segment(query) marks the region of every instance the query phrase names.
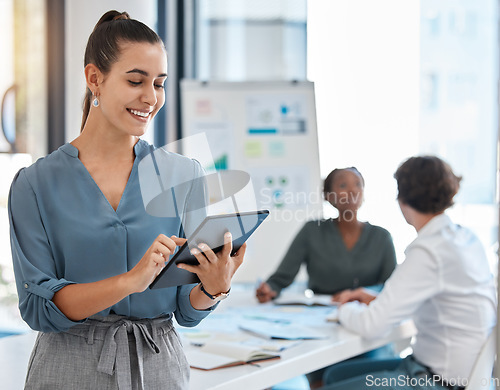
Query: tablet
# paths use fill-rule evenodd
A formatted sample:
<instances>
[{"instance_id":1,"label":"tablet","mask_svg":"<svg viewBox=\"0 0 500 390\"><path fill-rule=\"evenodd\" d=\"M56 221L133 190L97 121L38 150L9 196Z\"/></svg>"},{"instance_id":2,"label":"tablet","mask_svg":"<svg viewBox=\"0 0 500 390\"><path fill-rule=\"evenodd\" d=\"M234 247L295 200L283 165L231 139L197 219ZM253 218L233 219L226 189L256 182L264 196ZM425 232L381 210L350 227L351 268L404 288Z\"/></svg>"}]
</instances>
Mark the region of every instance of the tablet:
<instances>
[{"instance_id":1,"label":"tablet","mask_svg":"<svg viewBox=\"0 0 500 390\"><path fill-rule=\"evenodd\" d=\"M205 243L216 253L222 250L224 241L224 234L229 231L232 235L232 239L233 249L231 255L234 255L265 219L269 214L269 210L260 210L256 211L208 216L207 216L199 226L173 256L163 269L149 286L152 289L172 287L185 284L198 283L199 279L196 274L178 268L175 264L184 263L194 265L199 264L197 259L191 253L191 249L197 247L200 243Z\"/></svg>"}]
</instances>

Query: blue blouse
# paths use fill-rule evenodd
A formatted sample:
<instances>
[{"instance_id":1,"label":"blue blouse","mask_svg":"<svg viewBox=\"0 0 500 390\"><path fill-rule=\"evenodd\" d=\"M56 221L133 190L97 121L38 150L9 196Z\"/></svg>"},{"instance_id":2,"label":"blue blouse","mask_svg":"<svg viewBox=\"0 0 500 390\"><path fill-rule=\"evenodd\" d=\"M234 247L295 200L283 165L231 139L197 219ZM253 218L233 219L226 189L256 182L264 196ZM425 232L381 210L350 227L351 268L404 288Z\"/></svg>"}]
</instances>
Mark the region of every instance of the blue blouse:
<instances>
[{"instance_id":1,"label":"blue blouse","mask_svg":"<svg viewBox=\"0 0 500 390\"><path fill-rule=\"evenodd\" d=\"M51 300L55 292L69 284L93 282L127 272L135 266L158 235L162 233L168 236L184 234L182 228L189 224L197 225L200 221L187 221L175 216L163 217L149 215L145 210L139 182L138 166L141 158L153 155L154 148L143 140L139 140L134 147L136 157L125 189L116 212L112 207L78 157L78 149L67 143L46 157L40 159L31 166L20 170L14 179L9 196L9 212L12 254L21 315L31 328L45 332L64 331L79 323L68 319ZM194 284L132 294L98 314L104 316L111 313L140 318L152 318L173 313L178 323L184 326L196 326L211 310L200 311L193 308L188 297ZM206 197L201 180L192 180L205 175L198 162L182 156L162 151L162 169L170 173L163 178L167 189L171 183L192 182L192 186L176 193L176 203L184 207L192 198ZM181 218L199 218L200 214L192 213Z\"/></svg>"}]
</instances>

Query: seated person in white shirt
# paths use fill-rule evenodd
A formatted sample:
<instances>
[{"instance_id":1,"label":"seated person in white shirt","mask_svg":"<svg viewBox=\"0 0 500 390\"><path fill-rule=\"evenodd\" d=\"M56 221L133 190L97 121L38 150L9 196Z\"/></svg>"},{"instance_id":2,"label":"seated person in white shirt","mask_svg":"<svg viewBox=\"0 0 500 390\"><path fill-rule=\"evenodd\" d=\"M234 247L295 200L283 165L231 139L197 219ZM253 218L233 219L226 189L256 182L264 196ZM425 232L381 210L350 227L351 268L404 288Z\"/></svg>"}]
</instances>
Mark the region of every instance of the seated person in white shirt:
<instances>
[{"instance_id":1,"label":"seated person in white shirt","mask_svg":"<svg viewBox=\"0 0 500 390\"><path fill-rule=\"evenodd\" d=\"M416 229L418 236L405 250L406 259L393 273L377 297L367 291L354 290L350 296L344 296L339 312L339 321L346 328L368 338L381 336L394 325L407 318L412 318L418 331L413 347L413 354L402 360L357 361L341 363L327 370L324 377L324 390L397 389L462 389L466 384L474 363L496 321L496 290L483 247L477 237L469 230L453 223L444 211L453 204L453 198L458 191L461 178L455 175L449 165L436 157L411 157L399 167L395 174L398 187L398 201L406 221Z\"/></svg>"}]
</instances>

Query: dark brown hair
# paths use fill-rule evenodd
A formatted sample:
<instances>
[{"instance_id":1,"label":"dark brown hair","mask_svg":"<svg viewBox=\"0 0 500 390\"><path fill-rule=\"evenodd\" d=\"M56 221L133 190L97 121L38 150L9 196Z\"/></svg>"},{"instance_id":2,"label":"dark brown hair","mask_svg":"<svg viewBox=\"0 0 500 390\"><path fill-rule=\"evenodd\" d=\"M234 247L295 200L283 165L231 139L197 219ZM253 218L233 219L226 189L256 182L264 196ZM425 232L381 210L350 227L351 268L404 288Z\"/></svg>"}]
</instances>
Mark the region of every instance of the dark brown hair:
<instances>
[{"instance_id":1,"label":"dark brown hair","mask_svg":"<svg viewBox=\"0 0 500 390\"><path fill-rule=\"evenodd\" d=\"M328 200L327 196L330 191L331 193L331 188L334 182L334 180L337 174L342 171L348 170L353 172L360 176L363 186L366 184L362 175L356 167L348 167L346 168L337 168L330 172L328 176L325 179L323 185L323 193L324 199Z\"/></svg>"},{"instance_id":2,"label":"dark brown hair","mask_svg":"<svg viewBox=\"0 0 500 390\"><path fill-rule=\"evenodd\" d=\"M407 205L422 213L431 213L433 214L442 212L453 205L453 199L459 190L461 178L460 176L456 176L448 164L436 156L422 156L420 157L412 157L402 163L394 174L398 187L398 200Z\"/></svg>"},{"instance_id":3,"label":"dark brown hair","mask_svg":"<svg viewBox=\"0 0 500 390\"><path fill-rule=\"evenodd\" d=\"M120 44L127 42L145 42L153 44L160 44L164 47L162 40L153 30L141 22L130 18L128 12L120 12L114 10L106 12L100 19L95 26L88 40L84 58L84 67L91 63L95 65L103 74L107 74L110 70L112 65L119 59L120 53ZM92 91L87 88L84 100L83 114L81 128L82 131L89 113L92 95Z\"/></svg>"}]
</instances>

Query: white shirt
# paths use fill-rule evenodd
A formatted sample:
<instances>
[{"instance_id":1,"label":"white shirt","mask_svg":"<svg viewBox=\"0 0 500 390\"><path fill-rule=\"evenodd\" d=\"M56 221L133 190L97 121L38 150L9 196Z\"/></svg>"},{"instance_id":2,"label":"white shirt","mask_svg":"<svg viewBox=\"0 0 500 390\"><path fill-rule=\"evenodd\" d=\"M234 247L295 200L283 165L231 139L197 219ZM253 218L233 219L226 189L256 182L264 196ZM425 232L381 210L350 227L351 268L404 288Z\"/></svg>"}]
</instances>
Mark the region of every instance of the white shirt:
<instances>
[{"instance_id":1,"label":"white shirt","mask_svg":"<svg viewBox=\"0 0 500 390\"><path fill-rule=\"evenodd\" d=\"M471 231L453 223L444 213L432 218L419 232L418 237L406 248L406 260L396 268L379 295L369 306L355 302L343 305L339 310L339 319L343 326L366 337L380 336L400 321L412 317L419 333L413 347L414 357L444 379L457 381L468 377L481 348L496 321L496 290L484 250L479 240Z\"/></svg>"}]
</instances>

